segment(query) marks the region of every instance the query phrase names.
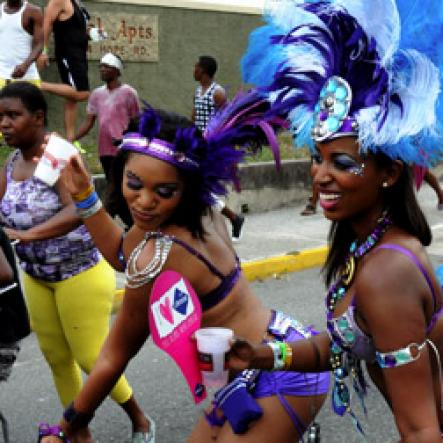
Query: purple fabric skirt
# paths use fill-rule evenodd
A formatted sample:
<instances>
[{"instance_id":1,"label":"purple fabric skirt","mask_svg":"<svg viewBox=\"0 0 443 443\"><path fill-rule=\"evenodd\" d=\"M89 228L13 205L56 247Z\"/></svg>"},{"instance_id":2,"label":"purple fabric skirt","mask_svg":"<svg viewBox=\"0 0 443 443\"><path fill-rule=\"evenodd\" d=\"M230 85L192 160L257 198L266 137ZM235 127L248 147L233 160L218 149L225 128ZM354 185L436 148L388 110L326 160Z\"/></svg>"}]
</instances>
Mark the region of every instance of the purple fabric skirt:
<instances>
[{"instance_id":1,"label":"purple fabric skirt","mask_svg":"<svg viewBox=\"0 0 443 443\"><path fill-rule=\"evenodd\" d=\"M276 395L289 415L300 436L304 433L306 426L297 415L284 396L310 396L326 394L329 389L330 379L329 372L311 373L304 373L292 371L275 371L271 372L262 370L256 379L254 388L249 392L255 399L268 397ZM318 333L311 328L304 327L300 322L279 311L272 311L272 317L268 326L268 333L272 335L278 340L291 342L307 338ZM210 413L206 415L209 425L222 426L226 419L217 417L215 409L218 407L217 401L214 401L214 410ZM235 379L230 383L236 383Z\"/></svg>"}]
</instances>

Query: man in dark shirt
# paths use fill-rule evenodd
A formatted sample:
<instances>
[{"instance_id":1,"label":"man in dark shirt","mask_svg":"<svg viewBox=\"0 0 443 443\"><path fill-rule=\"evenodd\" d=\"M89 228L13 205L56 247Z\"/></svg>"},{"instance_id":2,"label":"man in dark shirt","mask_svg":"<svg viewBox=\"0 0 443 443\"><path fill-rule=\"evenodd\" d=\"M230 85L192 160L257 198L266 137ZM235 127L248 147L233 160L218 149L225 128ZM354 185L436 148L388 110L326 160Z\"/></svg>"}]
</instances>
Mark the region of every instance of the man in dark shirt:
<instances>
[{"instance_id":1,"label":"man in dark shirt","mask_svg":"<svg viewBox=\"0 0 443 443\"><path fill-rule=\"evenodd\" d=\"M43 90L65 97L64 112L65 135L69 140L74 137L76 121L77 105L78 101L86 101L89 96L88 65L86 53L88 45L88 30L87 23L89 16L86 10L75 0L49 0L44 12L44 49L39 61L40 66L48 65L48 54L47 50L49 37L53 31L55 47L55 56L62 84L43 82L41 86Z\"/></svg>"}]
</instances>

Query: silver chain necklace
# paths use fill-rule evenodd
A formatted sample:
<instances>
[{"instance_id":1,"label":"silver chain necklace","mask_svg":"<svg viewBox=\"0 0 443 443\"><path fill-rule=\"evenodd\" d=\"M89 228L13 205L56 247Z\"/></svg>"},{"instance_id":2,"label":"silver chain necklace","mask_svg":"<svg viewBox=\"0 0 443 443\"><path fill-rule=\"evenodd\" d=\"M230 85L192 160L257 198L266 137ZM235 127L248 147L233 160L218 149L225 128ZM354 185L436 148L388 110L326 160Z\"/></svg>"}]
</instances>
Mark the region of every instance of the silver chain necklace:
<instances>
[{"instance_id":1,"label":"silver chain necklace","mask_svg":"<svg viewBox=\"0 0 443 443\"><path fill-rule=\"evenodd\" d=\"M147 242L153 236L152 233L146 233L144 238L134 249L129 256L125 272L126 280L126 286L129 288L138 288L148 283L156 276L160 273L169 254L172 244L172 240L167 236L160 236L155 239L155 249L154 254L150 262L141 270L137 270L136 264L141 253Z\"/></svg>"}]
</instances>

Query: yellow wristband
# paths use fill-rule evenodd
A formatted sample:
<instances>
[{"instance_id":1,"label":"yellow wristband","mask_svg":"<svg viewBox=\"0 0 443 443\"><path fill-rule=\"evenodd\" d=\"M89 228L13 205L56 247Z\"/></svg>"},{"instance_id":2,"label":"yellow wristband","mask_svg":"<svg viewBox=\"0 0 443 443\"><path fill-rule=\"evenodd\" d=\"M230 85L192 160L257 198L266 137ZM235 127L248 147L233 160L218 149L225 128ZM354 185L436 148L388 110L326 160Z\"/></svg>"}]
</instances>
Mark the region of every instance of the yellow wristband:
<instances>
[{"instance_id":1,"label":"yellow wristband","mask_svg":"<svg viewBox=\"0 0 443 443\"><path fill-rule=\"evenodd\" d=\"M83 191L80 192L72 195L73 200L77 202L84 200L90 196L94 191L94 185L91 183L88 188Z\"/></svg>"},{"instance_id":2,"label":"yellow wristband","mask_svg":"<svg viewBox=\"0 0 443 443\"><path fill-rule=\"evenodd\" d=\"M292 365L292 361L293 353L291 346L287 343L285 343L285 351L284 364L284 368L285 370L289 370L290 369Z\"/></svg>"},{"instance_id":3,"label":"yellow wristband","mask_svg":"<svg viewBox=\"0 0 443 443\"><path fill-rule=\"evenodd\" d=\"M277 341L276 343L278 344L280 351L280 359L283 361L281 362L285 362L286 358L286 344L285 342Z\"/></svg>"}]
</instances>

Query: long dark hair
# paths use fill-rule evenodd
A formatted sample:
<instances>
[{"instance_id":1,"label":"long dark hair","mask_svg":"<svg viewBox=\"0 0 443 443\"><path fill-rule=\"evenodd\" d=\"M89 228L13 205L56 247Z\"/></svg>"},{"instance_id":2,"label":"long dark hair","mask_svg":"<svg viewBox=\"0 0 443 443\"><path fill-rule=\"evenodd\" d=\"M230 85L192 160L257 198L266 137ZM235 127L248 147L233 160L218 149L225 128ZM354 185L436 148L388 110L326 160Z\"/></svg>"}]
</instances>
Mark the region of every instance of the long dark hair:
<instances>
[{"instance_id":1,"label":"long dark hair","mask_svg":"<svg viewBox=\"0 0 443 443\"><path fill-rule=\"evenodd\" d=\"M420 241L424 246L428 246L432 240L432 234L428 223L417 201L413 186L413 181L410 166L404 165L399 178L395 184L389 188L383 189L385 206L394 225L405 231ZM351 244L355 239L355 234L348 220L332 222L328 235L329 251L325 264L322 271L325 277L326 284L331 284L333 280L337 277L345 262ZM379 168L387 168L391 164L393 160L381 153L371 154L375 160L376 164Z\"/></svg>"},{"instance_id":2,"label":"long dark hair","mask_svg":"<svg viewBox=\"0 0 443 443\"><path fill-rule=\"evenodd\" d=\"M179 173L185 184L181 199L177 207L168 223L184 227L190 231L195 238L203 238L205 233L202 223L202 218L208 211L207 205L200 199L194 198L201 193L202 182L201 175L179 169ZM122 191L123 175L124 167L131 155L144 155L142 154L136 154L129 151L119 151L113 161L111 169L111 181L105 204L107 209L111 213L131 215ZM161 122L160 132L156 137L174 144L175 138L176 130L180 128L185 128L193 126L192 122L188 119L180 115L162 110L156 109L155 112L160 118ZM138 122L135 120L130 123L127 132L137 132L138 126Z\"/></svg>"}]
</instances>

